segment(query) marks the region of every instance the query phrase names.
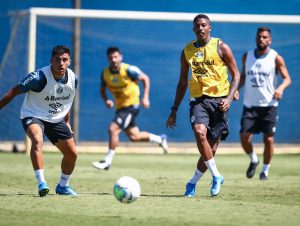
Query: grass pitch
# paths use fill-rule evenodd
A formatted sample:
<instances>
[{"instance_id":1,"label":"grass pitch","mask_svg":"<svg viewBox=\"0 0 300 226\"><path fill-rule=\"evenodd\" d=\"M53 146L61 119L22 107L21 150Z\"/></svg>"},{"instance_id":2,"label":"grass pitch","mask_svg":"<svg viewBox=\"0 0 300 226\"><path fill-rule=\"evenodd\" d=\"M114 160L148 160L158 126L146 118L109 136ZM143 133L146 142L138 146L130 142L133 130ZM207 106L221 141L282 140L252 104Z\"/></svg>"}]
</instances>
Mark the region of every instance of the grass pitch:
<instances>
[{"instance_id":1,"label":"grass pitch","mask_svg":"<svg viewBox=\"0 0 300 226\"><path fill-rule=\"evenodd\" d=\"M29 157L23 154L0 153L0 225L16 226L21 225L35 226L61 225L68 226L99 225L108 226L117 225L140 226L155 225L159 226L168 225L173 226L198 225L264 225L299 225L300 219L300 154L275 155L270 170L270 180L261 182L258 178L261 164L259 166L255 176L251 179L247 179L245 175L249 162L247 155L216 155L219 171L226 177L219 196L211 198L209 194L211 178L208 172L198 185L196 198L187 198L183 197L186 182L193 175L198 155L173 154L167 155L141 154L117 154L110 171L99 171L91 167L91 162L99 159L101 155L89 154L79 154L77 165L70 184L81 196L75 198L58 196L53 193L60 175L60 162L62 155L58 153L44 153L46 179L50 189L50 194L42 199L38 196L36 182ZM113 196L112 188L115 181L124 174L135 178L141 183L142 195L136 202L129 204L119 203Z\"/></svg>"}]
</instances>

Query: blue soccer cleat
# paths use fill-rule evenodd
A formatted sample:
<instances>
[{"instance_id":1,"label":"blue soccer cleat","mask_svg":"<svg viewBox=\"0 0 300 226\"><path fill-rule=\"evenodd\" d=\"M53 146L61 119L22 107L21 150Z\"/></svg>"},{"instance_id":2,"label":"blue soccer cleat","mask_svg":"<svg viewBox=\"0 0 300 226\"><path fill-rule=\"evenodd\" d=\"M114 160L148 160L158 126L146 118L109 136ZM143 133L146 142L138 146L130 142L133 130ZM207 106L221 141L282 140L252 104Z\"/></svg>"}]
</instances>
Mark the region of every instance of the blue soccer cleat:
<instances>
[{"instance_id":1,"label":"blue soccer cleat","mask_svg":"<svg viewBox=\"0 0 300 226\"><path fill-rule=\"evenodd\" d=\"M195 197L196 193L196 184L188 183L186 185L186 190L184 195L187 197Z\"/></svg>"},{"instance_id":2,"label":"blue soccer cleat","mask_svg":"<svg viewBox=\"0 0 300 226\"><path fill-rule=\"evenodd\" d=\"M220 177L213 176L212 184L211 191L210 189L211 196L217 196L219 193L221 189L221 184L225 183L224 182L224 177L222 176L218 176Z\"/></svg>"},{"instance_id":3,"label":"blue soccer cleat","mask_svg":"<svg viewBox=\"0 0 300 226\"><path fill-rule=\"evenodd\" d=\"M62 186L58 184L56 187L56 194L61 195L75 196L79 195L69 186Z\"/></svg>"},{"instance_id":4,"label":"blue soccer cleat","mask_svg":"<svg viewBox=\"0 0 300 226\"><path fill-rule=\"evenodd\" d=\"M46 182L41 182L38 186L38 192L40 197L44 197L45 196L49 193L49 189Z\"/></svg>"}]
</instances>

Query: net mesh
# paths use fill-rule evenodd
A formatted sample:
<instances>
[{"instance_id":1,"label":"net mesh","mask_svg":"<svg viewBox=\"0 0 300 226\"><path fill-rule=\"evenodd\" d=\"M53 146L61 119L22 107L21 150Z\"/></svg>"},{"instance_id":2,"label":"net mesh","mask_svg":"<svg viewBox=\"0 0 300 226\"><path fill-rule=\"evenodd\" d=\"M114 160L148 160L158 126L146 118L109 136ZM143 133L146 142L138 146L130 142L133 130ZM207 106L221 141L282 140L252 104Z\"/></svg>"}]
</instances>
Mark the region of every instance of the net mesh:
<instances>
[{"instance_id":1,"label":"net mesh","mask_svg":"<svg viewBox=\"0 0 300 226\"><path fill-rule=\"evenodd\" d=\"M170 141L194 141L189 121L188 91L180 107L178 114L177 129L173 131L165 129L165 122L170 112L170 108L173 102L177 83L179 76L180 64L179 60L182 49L190 41L194 39L192 28L192 22L150 21L134 20L93 19L81 19L80 88L79 141L104 141L108 140L107 127L114 115L114 110L107 109L100 98L99 89L99 77L102 69L107 66L106 51L107 47L112 45L120 47L123 53L124 62L137 66L151 78L151 90L150 94L151 108L147 110L141 109L137 122L141 130L145 130L156 134L167 133ZM255 47L255 34L258 26L268 26L272 29L273 42L272 47L284 57L288 68L293 80L293 85L284 93L284 100L280 103L279 112L280 119L278 125L277 142L299 142L300 138L299 119L298 119L300 99L297 91L300 89L298 60L300 59L300 25L291 24L228 23L212 22L212 36L219 37L231 47L239 68L241 68L241 59L244 52ZM12 30L16 29L16 33L12 36L6 53L1 65L0 78L0 92L1 96L27 74L28 32L28 17L12 17ZM54 45L64 44L72 48L72 18L38 17L37 24L36 59L36 69L48 65L52 49ZM0 127L0 140L24 140L24 132L19 119L19 112L24 96L19 96L6 107L0 111L1 122ZM227 142L239 142L239 124L242 108L242 96L239 101L233 103L230 113L230 135ZM121 136L121 140L126 138Z\"/></svg>"}]
</instances>

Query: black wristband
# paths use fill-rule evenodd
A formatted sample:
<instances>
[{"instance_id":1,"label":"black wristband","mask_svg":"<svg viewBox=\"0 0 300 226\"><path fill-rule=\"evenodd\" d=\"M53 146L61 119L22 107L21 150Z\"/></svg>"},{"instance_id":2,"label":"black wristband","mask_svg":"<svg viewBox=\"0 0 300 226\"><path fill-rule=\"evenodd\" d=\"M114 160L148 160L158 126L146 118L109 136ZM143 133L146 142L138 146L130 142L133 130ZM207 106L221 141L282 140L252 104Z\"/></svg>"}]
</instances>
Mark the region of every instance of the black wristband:
<instances>
[{"instance_id":1,"label":"black wristband","mask_svg":"<svg viewBox=\"0 0 300 226\"><path fill-rule=\"evenodd\" d=\"M174 106L172 106L171 109L171 111L175 111L173 110L177 111L178 109L178 107Z\"/></svg>"}]
</instances>

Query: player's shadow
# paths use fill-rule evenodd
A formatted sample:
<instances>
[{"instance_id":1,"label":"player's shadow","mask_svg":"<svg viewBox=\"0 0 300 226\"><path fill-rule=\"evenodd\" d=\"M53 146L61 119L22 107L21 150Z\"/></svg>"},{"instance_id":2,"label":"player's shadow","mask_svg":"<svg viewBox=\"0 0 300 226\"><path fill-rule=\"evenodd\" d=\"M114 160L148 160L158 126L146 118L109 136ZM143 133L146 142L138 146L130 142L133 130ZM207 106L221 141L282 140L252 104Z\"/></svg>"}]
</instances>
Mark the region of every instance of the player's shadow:
<instances>
[{"instance_id":1,"label":"player's shadow","mask_svg":"<svg viewBox=\"0 0 300 226\"><path fill-rule=\"evenodd\" d=\"M183 195L167 195L161 194L155 195L157 194L153 195L155 194L141 194L141 196L146 197L166 197L170 198L171 197L177 198L186 197ZM81 195L98 195L105 196L105 195L109 196L113 196L113 194L109 193L98 193L82 192L78 194Z\"/></svg>"},{"instance_id":2,"label":"player's shadow","mask_svg":"<svg viewBox=\"0 0 300 226\"><path fill-rule=\"evenodd\" d=\"M159 194L158 195L154 194L156 195L150 194L141 194L141 196L148 197L164 197L171 198L169 197L173 198L171 197L176 198L181 198L186 196L183 195L171 195L173 194L169 195Z\"/></svg>"},{"instance_id":3,"label":"player's shadow","mask_svg":"<svg viewBox=\"0 0 300 226\"><path fill-rule=\"evenodd\" d=\"M21 196L36 197L40 197L39 195L30 193L0 193L0 196L7 197L17 196ZM48 194L47 197L48 195L51 196L55 194Z\"/></svg>"},{"instance_id":4,"label":"player's shadow","mask_svg":"<svg viewBox=\"0 0 300 226\"><path fill-rule=\"evenodd\" d=\"M39 197L39 195L30 193L0 193L0 196L6 197L19 196L37 197ZM141 196L146 197L154 197L171 198L179 198L186 197L183 195L174 195L154 194L141 194ZM113 194L109 193L96 193L86 192L82 192L78 194L80 195L78 196L83 195L94 195L109 196L113 196ZM56 194L49 194L46 196L53 196Z\"/></svg>"}]
</instances>

